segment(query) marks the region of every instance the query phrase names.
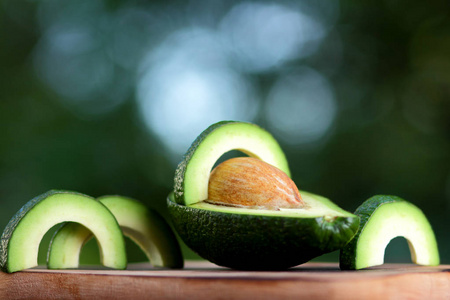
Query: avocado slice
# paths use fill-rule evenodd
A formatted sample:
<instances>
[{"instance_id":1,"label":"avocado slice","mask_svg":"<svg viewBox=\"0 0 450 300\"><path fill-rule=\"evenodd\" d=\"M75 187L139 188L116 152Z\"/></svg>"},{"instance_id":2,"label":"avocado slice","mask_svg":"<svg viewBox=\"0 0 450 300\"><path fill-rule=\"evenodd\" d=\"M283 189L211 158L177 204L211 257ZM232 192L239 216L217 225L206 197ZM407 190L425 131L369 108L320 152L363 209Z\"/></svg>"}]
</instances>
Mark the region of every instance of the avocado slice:
<instances>
[{"instance_id":1,"label":"avocado slice","mask_svg":"<svg viewBox=\"0 0 450 300\"><path fill-rule=\"evenodd\" d=\"M186 244L202 257L218 265L243 270L276 270L289 268L308 261L313 258L341 248L353 237L359 227L359 217L343 210L326 198L306 192L300 192L306 205L302 208L293 208L273 210L220 205L208 202L208 183L211 170L217 159L227 151L236 149L270 164L290 175L289 169L285 155L276 141L270 134L254 124L230 121L210 125L193 143L178 166L175 176L174 193L169 195L167 202L175 229Z\"/></svg>"},{"instance_id":2,"label":"avocado slice","mask_svg":"<svg viewBox=\"0 0 450 300\"><path fill-rule=\"evenodd\" d=\"M176 268L183 268L183 259L178 242L173 232L168 224L156 211L149 209L142 203L134 199L121 196L114 195L101 197L97 200L105 205L114 215L122 230L124 235L128 237L136 243L146 255L153 266L157 267ZM47 263L49 269L77 268L79 264L79 258L82 247L92 237L92 233L88 229L77 223L65 223L55 234L52 239L48 254Z\"/></svg>"},{"instance_id":3,"label":"avocado slice","mask_svg":"<svg viewBox=\"0 0 450 300\"><path fill-rule=\"evenodd\" d=\"M37 258L40 241L46 232L55 225L64 222L77 222L89 229L96 237L100 246L102 263L106 266L117 269L125 269L127 264L124 238L116 220L109 210L101 203L90 197L79 193L57 190L52 190L34 198L24 205L9 222L2 234L0 248L0 266L3 271L10 273L37 266Z\"/></svg>"},{"instance_id":4,"label":"avocado slice","mask_svg":"<svg viewBox=\"0 0 450 300\"><path fill-rule=\"evenodd\" d=\"M198 136L186 153L175 171L174 188L175 201L180 204L184 205L188 205L208 199L208 181L210 172L217 160L225 153L231 150L239 150L248 155L262 160L280 169L290 177L290 172L285 155L278 143L271 134L255 124L235 121L224 121L213 124L209 127Z\"/></svg>"},{"instance_id":5,"label":"avocado slice","mask_svg":"<svg viewBox=\"0 0 450 300\"><path fill-rule=\"evenodd\" d=\"M340 259L340 268L344 270L352 270L365 268L384 264L384 258L385 248L394 237L403 237L407 240L411 255L412 262L417 264L434 266L440 263L438 248L435 236L431 226L423 212L417 207L411 203L397 196L378 195L372 197L359 206L355 212L360 218L361 222L359 230L353 239L341 250Z\"/></svg>"}]
</instances>

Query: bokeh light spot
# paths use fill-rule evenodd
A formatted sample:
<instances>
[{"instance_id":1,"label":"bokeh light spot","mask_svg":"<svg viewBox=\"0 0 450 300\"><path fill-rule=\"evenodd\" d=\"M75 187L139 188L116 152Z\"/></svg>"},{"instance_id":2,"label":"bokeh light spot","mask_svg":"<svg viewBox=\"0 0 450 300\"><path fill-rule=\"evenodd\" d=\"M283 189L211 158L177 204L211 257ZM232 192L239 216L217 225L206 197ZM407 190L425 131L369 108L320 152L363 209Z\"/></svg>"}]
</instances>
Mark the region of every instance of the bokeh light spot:
<instances>
[{"instance_id":1,"label":"bokeh light spot","mask_svg":"<svg viewBox=\"0 0 450 300\"><path fill-rule=\"evenodd\" d=\"M138 83L137 90L138 101L145 123L161 140L170 152L175 160L179 160L180 154L184 153L197 135L211 124L218 121L227 119L251 121L255 116L258 110L258 104L251 86L246 78L226 66L225 61L221 55L221 49L214 35L210 32L199 28L177 32L151 54L143 64L142 73Z\"/></svg>"},{"instance_id":2,"label":"bokeh light spot","mask_svg":"<svg viewBox=\"0 0 450 300\"><path fill-rule=\"evenodd\" d=\"M316 71L308 68L302 68L294 73L283 75L271 90L265 110L266 116L269 123L270 129L277 133L286 143L293 145L302 145L315 142L321 139L330 129L336 116L337 111L337 107L333 92L326 78L325 78Z\"/></svg>"},{"instance_id":3,"label":"bokeh light spot","mask_svg":"<svg viewBox=\"0 0 450 300\"><path fill-rule=\"evenodd\" d=\"M39 3L39 11L38 18L42 35L34 50L33 57L34 68L40 79L52 90L58 95L58 100L76 113L84 116L101 114L109 112L125 101L129 95L130 82L120 78L122 74L112 59L106 53L110 43L110 32L116 16L105 10L101 2L85 1L81 0L64 2L54 1L46 1Z\"/></svg>"},{"instance_id":4,"label":"bokeh light spot","mask_svg":"<svg viewBox=\"0 0 450 300\"><path fill-rule=\"evenodd\" d=\"M231 10L224 18L221 24L221 30L224 38L230 46L238 66L244 70L253 72L261 71L265 71L278 66L288 60L309 55L315 51L316 47L306 47L313 42L317 46L318 42L323 38L325 33L322 25L316 20L306 14L279 4L268 4L244 2L235 6Z\"/></svg>"}]
</instances>

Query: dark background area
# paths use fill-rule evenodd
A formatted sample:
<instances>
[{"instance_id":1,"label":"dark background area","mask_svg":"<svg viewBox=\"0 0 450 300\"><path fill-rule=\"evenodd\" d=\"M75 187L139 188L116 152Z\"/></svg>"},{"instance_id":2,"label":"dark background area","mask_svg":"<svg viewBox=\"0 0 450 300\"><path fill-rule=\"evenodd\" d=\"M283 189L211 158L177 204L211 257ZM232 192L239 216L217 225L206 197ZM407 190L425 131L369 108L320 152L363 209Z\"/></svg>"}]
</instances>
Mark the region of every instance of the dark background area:
<instances>
[{"instance_id":1,"label":"dark background area","mask_svg":"<svg viewBox=\"0 0 450 300\"><path fill-rule=\"evenodd\" d=\"M119 194L139 199L166 216L165 199L172 188L174 170L183 153L200 132L214 122L230 119L254 122L272 132L286 152L294 179L300 189L326 196L346 210L353 211L365 200L375 194L397 195L419 206L428 217L436 233L443 263L450 263L450 238L448 234L450 205L450 6L448 1L256 1L133 1L53 0L31 1L0 0L0 227L4 228L16 211L30 199L50 189L74 190L96 197L108 194ZM387 260L391 262L409 262L409 251L404 240L396 239L387 247ZM90 263L99 258L93 242L83 253L83 263ZM141 253L130 243L130 261L143 260ZM324 258L336 260L336 253ZM186 257L195 256L185 248ZM41 246L46 247L48 235Z\"/></svg>"}]
</instances>

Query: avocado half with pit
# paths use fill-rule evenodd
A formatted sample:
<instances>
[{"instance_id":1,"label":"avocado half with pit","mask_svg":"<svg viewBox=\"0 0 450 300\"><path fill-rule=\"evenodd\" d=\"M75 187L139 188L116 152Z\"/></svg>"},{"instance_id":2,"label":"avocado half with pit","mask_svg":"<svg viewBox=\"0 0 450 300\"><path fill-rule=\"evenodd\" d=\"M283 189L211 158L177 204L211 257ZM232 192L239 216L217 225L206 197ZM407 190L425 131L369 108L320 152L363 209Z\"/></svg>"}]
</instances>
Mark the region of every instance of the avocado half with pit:
<instances>
[{"instance_id":1,"label":"avocado half with pit","mask_svg":"<svg viewBox=\"0 0 450 300\"><path fill-rule=\"evenodd\" d=\"M99 197L97 200L107 207L115 217L122 230L124 235L128 237L137 244L147 257L154 267L177 268L183 268L183 259L178 242L171 228L158 212L148 208L142 203L134 199L116 195ZM92 232L80 224L69 222L60 227L53 237L50 245L47 260L48 268L53 269L78 268L79 260L81 250L85 243L94 236Z\"/></svg>"},{"instance_id":2,"label":"avocado half with pit","mask_svg":"<svg viewBox=\"0 0 450 300\"><path fill-rule=\"evenodd\" d=\"M261 160L279 169L290 177L290 172L286 158L281 148L271 134L254 124L234 121L224 121L212 125L195 140L176 169L174 184L174 193L169 195L167 202L175 229L186 244L202 257L218 265L243 270L277 270L289 268L303 263L323 254L342 248L355 234L359 225L359 217L343 210L326 198L306 192L300 191L302 199L305 204L303 208L258 209L220 205L208 202L208 184L211 170L218 159L225 153L231 150L239 150L248 155Z\"/></svg>"},{"instance_id":3,"label":"avocado half with pit","mask_svg":"<svg viewBox=\"0 0 450 300\"><path fill-rule=\"evenodd\" d=\"M377 195L372 197L359 206L354 213L360 217L361 223L360 227L354 238L341 250L340 259L340 268L344 270L353 270L366 268L384 264L384 259L385 249L391 240L396 237L403 237L407 240L411 255L412 262L417 264L434 266L439 264L440 258L436 239L430 223L422 211L415 205L397 196L381 195Z\"/></svg>"},{"instance_id":4,"label":"avocado half with pit","mask_svg":"<svg viewBox=\"0 0 450 300\"><path fill-rule=\"evenodd\" d=\"M2 234L0 248L0 266L3 271L10 273L37 266L37 261L39 245L45 233L55 225L64 222L76 222L89 229L96 237L100 247L102 264L115 269L125 269L127 264L124 238L121 230L114 216L103 204L88 196L73 192L56 190L52 190L34 198L24 205L9 222Z\"/></svg>"}]
</instances>

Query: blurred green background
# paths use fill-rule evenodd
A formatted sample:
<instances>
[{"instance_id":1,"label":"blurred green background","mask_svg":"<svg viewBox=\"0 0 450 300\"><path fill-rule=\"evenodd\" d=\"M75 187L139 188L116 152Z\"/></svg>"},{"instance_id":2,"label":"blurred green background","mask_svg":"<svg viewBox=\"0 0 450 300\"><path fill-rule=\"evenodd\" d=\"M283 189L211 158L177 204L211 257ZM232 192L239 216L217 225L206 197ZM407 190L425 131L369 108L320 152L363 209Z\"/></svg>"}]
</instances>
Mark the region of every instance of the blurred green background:
<instances>
[{"instance_id":1,"label":"blurred green background","mask_svg":"<svg viewBox=\"0 0 450 300\"><path fill-rule=\"evenodd\" d=\"M352 211L363 201L375 194L391 194L403 197L424 210L436 232L443 263L450 263L449 215L450 211L450 23L448 1L357 1L353 0L213 1L27 0L0 0L0 227L4 228L16 211L30 199L50 189L75 190L95 197L107 194L120 194L139 199L166 216L165 199L172 187L174 170L183 153L202 130L216 121L230 119L254 122L269 130L280 142L289 160L294 180L301 189L327 196L346 210ZM396 239L387 247L387 260L393 262L410 262L409 253L405 240ZM98 257L94 242L83 253L82 263L93 263ZM129 245L130 261L141 261L144 257L135 246ZM336 260L336 252L323 259ZM184 247L186 257L196 257ZM41 264L46 257L43 249L40 258ZM48 235L41 246L47 248Z\"/></svg>"}]
</instances>

